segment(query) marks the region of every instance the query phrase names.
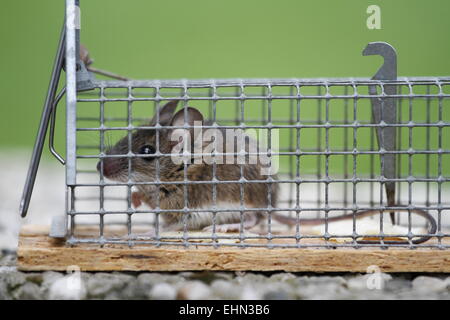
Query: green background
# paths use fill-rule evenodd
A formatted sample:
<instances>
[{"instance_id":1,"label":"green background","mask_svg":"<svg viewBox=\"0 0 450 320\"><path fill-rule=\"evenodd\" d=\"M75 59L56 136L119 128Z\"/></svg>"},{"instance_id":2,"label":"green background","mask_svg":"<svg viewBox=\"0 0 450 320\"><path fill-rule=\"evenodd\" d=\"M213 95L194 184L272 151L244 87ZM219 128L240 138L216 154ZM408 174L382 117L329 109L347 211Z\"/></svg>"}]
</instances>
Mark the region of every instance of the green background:
<instances>
[{"instance_id":1,"label":"green background","mask_svg":"<svg viewBox=\"0 0 450 320\"><path fill-rule=\"evenodd\" d=\"M450 44L449 40L450 22L450 1L442 0L423 1L399 0L394 1L334 0L311 1L289 0L268 1L238 0L219 1L205 0L181 1L113 1L81 0L82 40L95 60L94 66L138 79L221 78L280 78L353 77L372 77L383 60L379 57L362 57L361 51L370 41L387 41L396 48L398 55L398 76L450 76ZM0 152L7 152L12 148L26 148L31 152L48 84L64 12L64 1L46 0L36 1L2 0L0 15L1 70L0 85L1 116L0 121ZM370 30L366 27L367 7L375 3L381 7L381 30ZM64 109L59 110L56 143L59 150L64 150ZM444 148L449 149L450 130L443 130ZM416 131L417 141L423 148L424 132ZM361 131L360 141L368 142L368 135ZM444 171L449 169L448 158L443 157ZM423 107L416 118L423 120L425 114ZM450 112L444 110L444 120L449 121ZM424 159L418 159L419 168L424 168ZM437 157L431 166L436 169ZM333 136L340 139L342 132ZM436 138L431 145L436 148ZM313 137L310 144L316 144Z\"/></svg>"}]
</instances>

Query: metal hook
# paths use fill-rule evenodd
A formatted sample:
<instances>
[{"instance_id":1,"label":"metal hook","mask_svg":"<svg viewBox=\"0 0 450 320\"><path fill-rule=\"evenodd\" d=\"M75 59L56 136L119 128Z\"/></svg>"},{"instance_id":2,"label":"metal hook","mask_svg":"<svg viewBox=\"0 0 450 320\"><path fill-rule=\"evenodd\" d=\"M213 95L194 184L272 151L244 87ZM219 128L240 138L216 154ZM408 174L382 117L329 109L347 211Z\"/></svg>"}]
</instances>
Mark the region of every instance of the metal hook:
<instances>
[{"instance_id":1,"label":"metal hook","mask_svg":"<svg viewBox=\"0 0 450 320\"><path fill-rule=\"evenodd\" d=\"M382 66L372 78L374 80L397 80L397 55L395 49L389 44L385 42L371 42L367 46L363 51L363 56L374 55L380 55L384 58L384 62ZM395 124L397 120L397 110L395 98L376 97L371 99L372 103L372 107L373 123L378 125L387 124ZM376 129L379 148L384 151L396 151L396 127L380 127ZM381 154L382 176L387 179L396 179L396 155L393 153ZM391 96L397 94L397 89L395 85L385 85L381 83L383 89L381 93L377 94L376 86L372 85L368 87L371 95L384 95ZM395 181L387 181L385 185L388 206L395 206ZM391 220L395 224L395 219L394 212L390 212Z\"/></svg>"},{"instance_id":2,"label":"metal hook","mask_svg":"<svg viewBox=\"0 0 450 320\"><path fill-rule=\"evenodd\" d=\"M389 44L385 42L370 42L363 51L363 56L374 55L379 55L384 58L384 62L377 72L372 78L374 80L397 80L397 54L395 49Z\"/></svg>"}]
</instances>

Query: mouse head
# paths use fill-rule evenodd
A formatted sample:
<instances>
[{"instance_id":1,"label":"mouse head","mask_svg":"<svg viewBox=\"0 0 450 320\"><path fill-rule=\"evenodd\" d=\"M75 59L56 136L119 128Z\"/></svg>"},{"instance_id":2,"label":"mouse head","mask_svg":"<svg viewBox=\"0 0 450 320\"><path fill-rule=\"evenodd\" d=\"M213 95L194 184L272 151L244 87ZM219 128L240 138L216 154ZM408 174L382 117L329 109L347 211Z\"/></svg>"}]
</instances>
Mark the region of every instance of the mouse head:
<instances>
[{"instance_id":1,"label":"mouse head","mask_svg":"<svg viewBox=\"0 0 450 320\"><path fill-rule=\"evenodd\" d=\"M197 109L189 107L184 108L175 113L177 107L178 101L170 101L162 107L157 110L157 112L147 125L152 126L161 125L158 135L156 129L139 129L132 133L131 138L131 146L129 146L128 135L119 140L114 146L106 151L106 155L126 155L130 151L136 156L126 157L107 157L103 159L103 173L106 178L119 181L126 182L130 172L130 179L136 182L155 181L157 176L157 162L159 161L159 167L160 177L164 176L164 173L178 166L172 160L170 154L173 148L179 142L170 140L175 130L181 130L174 128L165 128L174 126L178 127L186 125L192 126L199 122L203 123L203 116ZM101 160L97 165L97 170L100 171L102 167ZM164 155L156 155L159 148L159 153ZM192 133L192 138L194 130L189 128Z\"/></svg>"}]
</instances>

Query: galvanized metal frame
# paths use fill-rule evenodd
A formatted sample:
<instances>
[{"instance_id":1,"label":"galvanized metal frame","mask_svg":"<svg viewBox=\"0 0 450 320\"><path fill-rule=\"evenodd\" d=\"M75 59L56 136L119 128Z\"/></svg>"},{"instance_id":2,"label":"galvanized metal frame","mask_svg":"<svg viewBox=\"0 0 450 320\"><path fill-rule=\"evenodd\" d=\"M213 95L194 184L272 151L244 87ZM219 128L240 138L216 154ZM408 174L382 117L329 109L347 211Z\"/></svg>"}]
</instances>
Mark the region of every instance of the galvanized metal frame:
<instances>
[{"instance_id":1,"label":"galvanized metal frame","mask_svg":"<svg viewBox=\"0 0 450 320\"><path fill-rule=\"evenodd\" d=\"M382 81L363 79L282 79L262 80L262 79L154 81L93 81L99 93L95 93L90 97L86 95L77 99L78 103L90 102L99 103L101 109L100 118L90 120L100 120L100 126L86 127L77 126L76 132L100 132L100 155L76 155L76 159L101 159L107 157L138 157L142 155L105 155L104 136L107 131L127 131L129 136L134 129L150 129L161 130L158 126L134 126L131 111L133 102L138 101L154 102L156 107L166 101L179 99L184 105L188 103L195 106L195 101L209 101L212 108L212 118L215 119L217 103L224 100L233 100L239 104L241 117L235 125L220 125L221 128L244 129L253 128L268 129L287 128L299 136L303 129L324 129L326 134L325 145L313 150L304 150L297 138L298 145L278 152L271 152L271 156L280 155L289 156L296 160L295 176L292 172L290 177L281 178L273 183L289 183L297 187L295 205L272 208L250 208L242 207L241 211L256 211L263 210L269 212L285 211L295 212L298 218L304 212L322 212L326 215L338 211L378 210L387 212L402 209L410 211L408 215L408 225L411 231L411 211L415 209L437 212L437 219L441 222L441 212L450 209L450 204L442 201L442 184L450 181L450 177L445 177L440 173L438 177L416 177L411 174L406 177L374 176L363 178L356 173L356 158L361 155L406 155L410 157L417 154L436 155L441 159L442 155L450 154L450 150L445 150L441 147L437 150L388 150L362 150L358 148L355 134L352 148L337 151L329 150L329 130L333 128L344 128L355 131L362 128L370 128L375 130L390 128L438 128L440 144L442 147L442 128L450 127L450 123L442 119L443 100L449 98L450 94L443 91L444 86L450 85L450 78L402 78L390 81ZM246 236L241 228L239 235L219 236L215 233L203 236L191 236L186 228L180 237L160 237L158 232L156 239L139 239L108 238L104 236L104 225L103 218L107 215L128 214L127 227L131 235L132 215L153 213L158 217L166 212L174 212L187 213L190 209L166 210L158 208L149 211L132 208L129 198L132 187L141 184L167 185L172 184L213 184L230 183L234 181L134 182L123 183L107 181L100 173L100 183L78 183L73 187L98 187L102 190L106 187L123 186L128 187L128 210L105 211L103 204L105 200L103 191L100 192L100 210L88 212L72 210L67 213L72 217L83 215L100 215L100 238L85 239L78 238L71 232L68 242L72 244L91 242L102 244L106 243L174 245L166 240L183 240L177 245L254 246L281 247L351 247L372 246L393 247L397 246L410 247L431 247L448 248L441 240L449 236L440 224L436 236L437 243L397 245L393 244L359 244L355 241L362 236L357 233L355 220L352 234L337 236L326 233L320 236L301 235L297 224L295 235L276 235L271 233L271 220L268 221L267 234ZM250 122L256 122L261 119L244 119L242 111L247 101L256 99L268 101L285 100L293 101L300 109L302 101L312 99L327 104L331 101L341 99L353 102L353 122L346 120L342 123L333 123L326 112L324 120L305 122L297 116L296 122L285 118L286 124L246 124ZM439 100L440 120L436 123L402 122L396 121L388 123L357 121L356 109L360 100L371 100L376 98L382 100L387 98L406 99L435 99ZM385 205L383 199L383 190L380 189L380 203L375 204L373 200L365 206L357 205L356 196L357 185L363 182L389 184L408 183L410 190L413 183L427 183L436 182L439 186L439 200L437 204L416 205L411 196L411 191L407 202L403 205ZM322 156L326 159L335 154L353 158L353 175L346 174L341 178L330 178L327 159L324 173L317 177L303 177L300 173L300 158L309 155ZM105 126L104 103L117 102L128 102L127 126ZM332 205L328 199L328 185L337 182L351 184L353 188L352 203L343 205ZM298 185L310 183L325 186L324 195L319 206L305 206L300 199ZM354 243L334 243L314 244L302 243L302 239L327 238L354 238ZM431 94L415 94L412 89L417 85L435 86L439 92ZM271 89L278 86L290 86L297 91L289 95L271 95ZM330 88L337 85L353 88L353 93L346 95L335 95L330 92ZM300 88L323 86L326 92L315 95L303 95ZM375 86L380 88L381 94L358 94L358 86ZM155 96L135 96L132 90L136 88L150 88L155 90ZM111 88L124 88L127 96L107 97L105 91ZM408 93L387 94L385 87L402 86L410 88ZM197 96L188 94L188 88L207 88L211 96ZM240 87L238 94L222 96L217 93L219 89L225 87ZM268 94L246 95L244 89L249 86L260 88ZM271 240L280 239L293 239L296 243L286 244L276 244ZM245 243L249 239L267 239L267 244ZM242 242L233 244L216 242L221 239L238 239ZM172 96L163 96L160 91L164 88L174 89ZM242 181L242 183L266 183L266 180ZM214 239L211 243L195 242L202 239ZM236 211L230 208L217 210L217 212ZM206 212L212 209L195 209L194 212ZM203 128L214 128L218 125L210 125ZM440 171L442 172L442 160L439 160ZM76 199L71 198L72 209ZM384 219L380 214L380 227ZM227 155L230 153L217 153L217 155ZM409 234L410 239L417 235ZM268 108L270 120L270 102ZM384 238L381 232L379 237Z\"/></svg>"}]
</instances>

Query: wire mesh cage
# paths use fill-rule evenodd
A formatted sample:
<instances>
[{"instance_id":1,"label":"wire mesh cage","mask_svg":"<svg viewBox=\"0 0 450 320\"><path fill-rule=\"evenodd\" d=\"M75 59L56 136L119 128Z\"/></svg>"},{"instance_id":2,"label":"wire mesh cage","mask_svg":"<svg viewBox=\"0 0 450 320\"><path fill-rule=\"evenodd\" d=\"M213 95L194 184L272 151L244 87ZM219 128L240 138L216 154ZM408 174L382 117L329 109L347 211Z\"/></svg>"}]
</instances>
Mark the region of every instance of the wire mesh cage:
<instances>
[{"instance_id":1,"label":"wire mesh cage","mask_svg":"<svg viewBox=\"0 0 450 320\"><path fill-rule=\"evenodd\" d=\"M379 54L385 58L384 64L372 79L249 79L105 81L96 79L87 71L79 54L79 31L76 27L77 2L68 0L63 41L66 59L66 86L63 92L67 100L67 149L66 160L67 208L62 230L67 243L73 245L83 243L136 245L140 244L192 246L289 248L318 247L332 248L341 247L432 247L444 249L449 247L450 203L448 199L450 183L450 77L397 78L395 49L384 43L370 43L363 54ZM88 223L96 230L88 236L78 227Z\"/></svg>"},{"instance_id":2,"label":"wire mesh cage","mask_svg":"<svg viewBox=\"0 0 450 320\"><path fill-rule=\"evenodd\" d=\"M76 184L68 186L68 213L71 219L70 243L92 241L102 243L115 242L169 244L223 245L288 247L317 246L444 246L447 203L444 196L447 182L445 158L449 155L444 140L447 128L444 117L445 87L450 81L443 79L404 79L393 82L376 82L379 94L370 94L374 81L345 79L305 80L253 80L96 82L97 89L82 94L77 98L76 157ZM174 180L167 175L174 171L174 166L167 167L166 160L175 154L158 149L167 139L165 131L183 128L172 125L149 123L149 119L171 101L179 101L181 112L195 107L205 118L201 129L256 130L259 138L264 137L267 149L257 151L277 163L277 175L249 177L247 162L236 165L221 164L219 156L231 155L234 161L239 154L237 150L216 152L209 164L197 164L190 158L175 169L180 173ZM397 99L397 119L392 123L373 122L372 99ZM93 216L99 227L98 239L82 239L76 235L76 221L83 216ZM144 185L155 191L156 201L163 205L143 209L133 206L133 190L145 190ZM377 139L377 130L395 129L397 149L382 150ZM104 225L118 221L113 216L120 216L127 229L120 237L105 237ZM178 233L164 236L162 222L175 212L180 215ZM157 233L140 238L133 228L140 222L152 223ZM254 233L246 229L244 215L264 215ZM236 215L229 224L236 224L235 233L224 234L220 215ZM136 177L142 163L149 170L155 170L154 178L140 179ZM105 159L109 159L107 176L125 175L115 181L108 180L103 171L94 169L105 165ZM198 214L206 216L198 228L210 227L200 235L193 221ZM397 174L391 178L383 175L385 165L395 165ZM390 203L385 189L390 183L394 185L394 201ZM157 138L134 143L146 130ZM115 154L110 147L122 136L122 150ZM146 146L154 148L150 161L140 150ZM359 212L373 213L372 223L358 217ZM386 95L385 88L394 83L399 94ZM279 223L274 216L290 217L288 228ZM110 167L116 165L117 159L124 159L120 174ZM381 213L395 212L395 225ZM365 224L378 226L379 230L364 232ZM108 115L114 108L122 113L122 117ZM334 220L344 215L348 218L344 225ZM178 198L182 201L171 206L167 200ZM308 229L312 220L321 219L315 227ZM209 174L195 174L200 168ZM420 238L428 241L413 243ZM304 241L311 239L327 241Z\"/></svg>"}]
</instances>

